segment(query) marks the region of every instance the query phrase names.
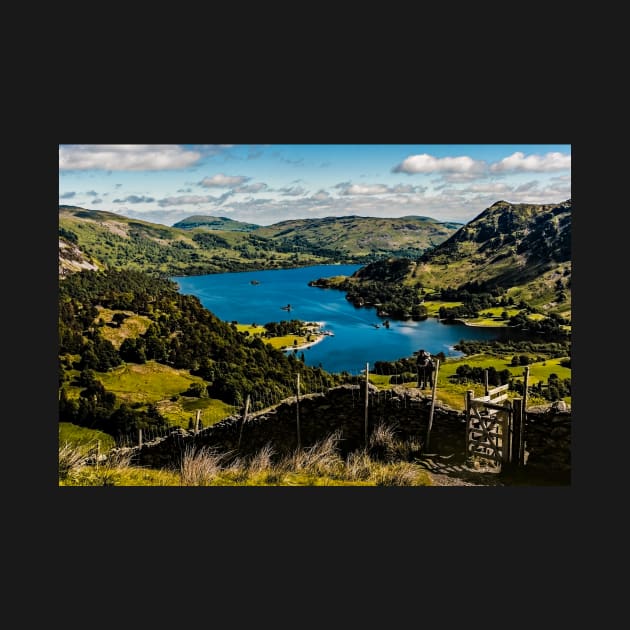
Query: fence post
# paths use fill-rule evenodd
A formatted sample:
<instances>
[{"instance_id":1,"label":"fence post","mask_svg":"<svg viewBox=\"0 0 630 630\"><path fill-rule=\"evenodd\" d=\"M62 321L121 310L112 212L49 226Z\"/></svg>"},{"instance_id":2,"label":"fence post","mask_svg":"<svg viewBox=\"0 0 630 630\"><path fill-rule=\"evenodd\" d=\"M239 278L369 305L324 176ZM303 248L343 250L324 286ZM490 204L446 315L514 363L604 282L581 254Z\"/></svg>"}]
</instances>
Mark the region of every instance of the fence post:
<instances>
[{"instance_id":1,"label":"fence post","mask_svg":"<svg viewBox=\"0 0 630 630\"><path fill-rule=\"evenodd\" d=\"M431 403L429 418L426 436L425 449L428 450L430 442L430 434L432 426L435 403L436 395L437 381L439 370L440 361L436 358L436 365L433 380L432 398Z\"/></svg>"},{"instance_id":2,"label":"fence post","mask_svg":"<svg viewBox=\"0 0 630 630\"><path fill-rule=\"evenodd\" d=\"M250 403L250 395L248 394L246 399L244 412L242 417L238 443L237 450L240 450L240 448L242 437L243 428L244 424L247 419Z\"/></svg>"},{"instance_id":3,"label":"fence post","mask_svg":"<svg viewBox=\"0 0 630 630\"><path fill-rule=\"evenodd\" d=\"M140 427L138 430L138 446L141 447L142 447L143 442L142 435L142 430Z\"/></svg>"},{"instance_id":4,"label":"fence post","mask_svg":"<svg viewBox=\"0 0 630 630\"><path fill-rule=\"evenodd\" d=\"M523 401L523 413L525 413L527 401L528 391L528 386L529 370L530 372L529 366L526 366L524 372L524 378Z\"/></svg>"},{"instance_id":5,"label":"fence post","mask_svg":"<svg viewBox=\"0 0 630 630\"><path fill-rule=\"evenodd\" d=\"M369 392L368 388L369 378L369 363L366 363L365 374L365 394L364 417L364 431L365 447L367 450L368 442L368 400Z\"/></svg>"},{"instance_id":6,"label":"fence post","mask_svg":"<svg viewBox=\"0 0 630 630\"><path fill-rule=\"evenodd\" d=\"M489 395L488 376L488 368L484 369L484 395L487 396Z\"/></svg>"},{"instance_id":7,"label":"fence post","mask_svg":"<svg viewBox=\"0 0 630 630\"><path fill-rule=\"evenodd\" d=\"M300 421L299 407L300 403L300 374L298 371L297 375L296 392L296 413L297 435L297 449L299 450L301 447Z\"/></svg>"},{"instance_id":8,"label":"fence post","mask_svg":"<svg viewBox=\"0 0 630 630\"><path fill-rule=\"evenodd\" d=\"M196 419L195 423L194 432L195 436L197 434L199 430L199 426L201 411L199 408L196 413Z\"/></svg>"}]
</instances>

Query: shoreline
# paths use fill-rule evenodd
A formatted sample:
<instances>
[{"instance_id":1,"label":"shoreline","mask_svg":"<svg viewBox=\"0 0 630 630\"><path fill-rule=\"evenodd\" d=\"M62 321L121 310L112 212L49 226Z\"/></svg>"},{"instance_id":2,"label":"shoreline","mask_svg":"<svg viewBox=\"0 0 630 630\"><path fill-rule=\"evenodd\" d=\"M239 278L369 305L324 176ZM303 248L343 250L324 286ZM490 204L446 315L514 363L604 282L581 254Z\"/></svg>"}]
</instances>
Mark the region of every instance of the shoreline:
<instances>
[{"instance_id":1,"label":"shoreline","mask_svg":"<svg viewBox=\"0 0 630 630\"><path fill-rule=\"evenodd\" d=\"M328 335L320 335L313 341L304 343L300 345L294 346L287 346L281 349L283 352L297 350L307 349L320 342Z\"/></svg>"},{"instance_id":2,"label":"shoreline","mask_svg":"<svg viewBox=\"0 0 630 630\"><path fill-rule=\"evenodd\" d=\"M325 323L324 321L317 321L313 322L308 322L308 324L312 324L312 326L307 326L308 331L309 329L309 334L316 337L313 341L304 343L296 346L286 346L280 350L284 352L296 350L300 350L307 349L320 342L329 335L318 333L313 332L314 329L320 330L324 327Z\"/></svg>"}]
</instances>

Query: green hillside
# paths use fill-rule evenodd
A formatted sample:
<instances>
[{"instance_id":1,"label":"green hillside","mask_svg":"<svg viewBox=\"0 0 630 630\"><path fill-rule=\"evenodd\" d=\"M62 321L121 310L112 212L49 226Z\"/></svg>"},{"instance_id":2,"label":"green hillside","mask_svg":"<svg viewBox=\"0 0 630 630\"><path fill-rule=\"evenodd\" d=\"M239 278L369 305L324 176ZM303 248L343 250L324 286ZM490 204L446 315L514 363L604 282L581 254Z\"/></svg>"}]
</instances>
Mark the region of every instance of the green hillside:
<instances>
[{"instance_id":1,"label":"green hillside","mask_svg":"<svg viewBox=\"0 0 630 630\"><path fill-rule=\"evenodd\" d=\"M142 270L155 274L174 275L191 275L232 271L286 268L318 264L343 263L367 263L392 255L417 257L428 248L439 244L454 232L457 224L439 223L424 217L408 217L401 219L388 219L361 217L345 217L282 222L273 226L262 227L218 217L191 216L172 227L129 218L114 213L59 205L60 274L64 275L85 268L126 268Z\"/></svg>"},{"instance_id":2,"label":"green hillside","mask_svg":"<svg viewBox=\"0 0 630 630\"><path fill-rule=\"evenodd\" d=\"M246 232L254 230L261 227L255 224L237 221L226 217L217 217L205 215L193 215L173 224L173 228L188 229L197 228L197 227L214 230L222 230L229 231Z\"/></svg>"},{"instance_id":3,"label":"green hillside","mask_svg":"<svg viewBox=\"0 0 630 630\"><path fill-rule=\"evenodd\" d=\"M563 203L539 205L497 202L434 248L414 260L395 257L370 264L357 271L351 278L320 279L313 283L317 286L338 288L347 292L350 300L357 306L376 306L382 314L404 318L408 317L421 318L429 314L428 302L438 300L458 305L450 311L445 303L439 315L445 318L480 320L485 312L487 319L496 317L496 307L517 307L520 313L509 316L525 316L536 326L552 315L561 326L568 326L571 316L571 199ZM524 322L507 319L502 324L521 326Z\"/></svg>"},{"instance_id":4,"label":"green hillside","mask_svg":"<svg viewBox=\"0 0 630 630\"><path fill-rule=\"evenodd\" d=\"M374 259L394 255L416 257L429 248L439 245L457 230L462 225L455 223L442 223L426 217L410 216L399 218L391 218L348 216L283 221L269 226L257 228L255 234L271 239L283 248L293 248L299 251L307 251L336 252L341 255L354 258L361 257Z\"/></svg>"},{"instance_id":5,"label":"green hillside","mask_svg":"<svg viewBox=\"0 0 630 630\"><path fill-rule=\"evenodd\" d=\"M60 274L75 271L77 265L60 252L72 251L72 257L81 258L99 268L123 268L141 270L154 274L173 275L190 275L231 271L284 268L335 261L316 255L278 250L273 242L246 232L210 230L205 228L183 229L142 221L103 211L90 211L77 207L59 206Z\"/></svg>"},{"instance_id":6,"label":"green hillside","mask_svg":"<svg viewBox=\"0 0 630 630\"><path fill-rule=\"evenodd\" d=\"M84 271L64 278L59 287L59 422L97 430L117 438L139 429L161 430L184 425L201 409L204 425L211 424L232 413L250 396L252 410L264 408L292 395L298 371L305 387L337 384L338 377L305 365L293 354L286 355L255 337L239 332L236 326L222 321L202 306L197 297L179 294L175 282L128 270Z\"/></svg>"}]
</instances>

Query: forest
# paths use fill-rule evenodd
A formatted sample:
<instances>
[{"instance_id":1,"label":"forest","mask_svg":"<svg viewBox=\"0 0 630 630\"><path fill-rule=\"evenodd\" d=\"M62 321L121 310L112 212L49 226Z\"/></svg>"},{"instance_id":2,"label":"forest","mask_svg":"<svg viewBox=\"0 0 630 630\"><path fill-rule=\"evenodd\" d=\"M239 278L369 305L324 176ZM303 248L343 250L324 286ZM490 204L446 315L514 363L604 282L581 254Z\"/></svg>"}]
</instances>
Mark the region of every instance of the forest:
<instances>
[{"instance_id":1,"label":"forest","mask_svg":"<svg viewBox=\"0 0 630 630\"><path fill-rule=\"evenodd\" d=\"M292 354L287 355L256 338L238 332L235 325L223 322L205 308L195 296L179 294L175 282L130 270L76 272L59 283L59 359L60 421L101 430L114 436L147 427L166 427L168 422L153 405L136 403L131 405L118 400L115 394L106 390L98 376L124 363L141 364L151 360L173 368L184 369L204 380L189 389L188 395L208 396L231 404L242 404L249 394L253 401L284 399L294 394L297 372L306 389L314 389L315 385L334 386L342 378L305 364ZM118 326L128 317L130 312L147 318L150 322L144 333L134 338L125 338L118 349L103 334L105 326ZM109 323L98 317L101 307L118 311ZM79 396L72 396L69 392L79 390ZM260 403L252 402L252 411Z\"/></svg>"}]
</instances>

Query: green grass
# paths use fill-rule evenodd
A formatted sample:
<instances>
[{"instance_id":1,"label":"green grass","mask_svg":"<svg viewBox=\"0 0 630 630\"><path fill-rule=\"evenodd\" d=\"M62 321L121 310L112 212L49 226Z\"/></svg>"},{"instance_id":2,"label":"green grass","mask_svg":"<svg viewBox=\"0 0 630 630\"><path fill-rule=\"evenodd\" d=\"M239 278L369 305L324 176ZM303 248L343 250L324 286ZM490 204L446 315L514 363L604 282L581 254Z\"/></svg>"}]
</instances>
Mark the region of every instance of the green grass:
<instances>
[{"instance_id":1,"label":"green grass","mask_svg":"<svg viewBox=\"0 0 630 630\"><path fill-rule=\"evenodd\" d=\"M175 425L187 428L191 417L194 423L196 416L196 411L201 410L200 419L204 428L210 426L231 415L234 413L234 407L220 400L211 398L192 398L183 396L174 401L169 399L157 402L157 406L158 410L169 422Z\"/></svg>"},{"instance_id":2,"label":"green grass","mask_svg":"<svg viewBox=\"0 0 630 630\"><path fill-rule=\"evenodd\" d=\"M390 375L385 375L369 373L369 381L374 385L380 389L390 389Z\"/></svg>"},{"instance_id":3,"label":"green grass","mask_svg":"<svg viewBox=\"0 0 630 630\"><path fill-rule=\"evenodd\" d=\"M461 365L467 364L472 367L479 367L483 369L494 367L498 372L507 369L518 380L523 381L525 366L511 367L511 357L504 358L484 353L456 358L447 358L445 362L440 363L437 383L436 400L454 409L463 410L466 391L472 389L476 397L484 394L484 384L475 383L461 384L453 382L449 379L456 374L457 368ZM571 369L559 364L564 358L555 358L530 364L528 383L530 386L540 381L547 383L550 374L554 373L561 379L571 379ZM371 383L381 389L387 389L391 388L390 375L370 374L369 378ZM529 397L528 406L540 404L546 404L550 402L541 398ZM404 387L415 387L418 381L414 380L399 384ZM564 401L571 405L571 397L563 397ZM516 393L510 392L509 397L516 396ZM430 390L426 389L425 393L430 396Z\"/></svg>"},{"instance_id":4,"label":"green grass","mask_svg":"<svg viewBox=\"0 0 630 630\"><path fill-rule=\"evenodd\" d=\"M132 403L155 404L159 412L172 424L186 428L191 417L195 420L197 408L202 411L201 418L204 427L209 426L232 414L233 407L217 399L188 397L180 395L194 382L204 383L203 378L191 375L186 369L175 369L153 361L142 364L125 364L105 373L96 373L107 390L113 392L121 402Z\"/></svg>"},{"instance_id":5,"label":"green grass","mask_svg":"<svg viewBox=\"0 0 630 630\"><path fill-rule=\"evenodd\" d=\"M202 378L191 375L188 370L171 368L151 360L143 364L124 364L105 373L96 373L99 379L107 390L112 392L123 401L128 402L155 403L186 391L193 382L205 383Z\"/></svg>"},{"instance_id":6,"label":"green grass","mask_svg":"<svg viewBox=\"0 0 630 630\"><path fill-rule=\"evenodd\" d=\"M116 349L119 349L124 339L129 338L137 338L146 331L152 321L146 316L137 315L131 311L123 311L108 309L100 307L96 320L103 319L106 324L111 322L112 318L115 313L124 313L130 316L122 322L120 327L102 326L100 330L103 338L109 340Z\"/></svg>"},{"instance_id":7,"label":"green grass","mask_svg":"<svg viewBox=\"0 0 630 630\"><path fill-rule=\"evenodd\" d=\"M59 448L59 486L339 486L432 486L430 474L412 460L417 454L418 444L396 440L391 430L375 428L369 445L378 451L362 450L349 454L345 460L336 449L340 434L334 434L310 447L299 449L280 459L273 460L273 448L268 444L252 457L228 461L229 454L216 452L211 449L188 447L183 452L178 466L157 470L132 466L130 452L112 452L108 458L97 465L88 464L77 451L65 446ZM376 452L390 453L384 458Z\"/></svg>"},{"instance_id":8,"label":"green grass","mask_svg":"<svg viewBox=\"0 0 630 630\"><path fill-rule=\"evenodd\" d=\"M522 311L520 310L522 309L505 307L491 307L489 308L484 308L480 313L480 317L467 319L466 322L472 324L480 326L499 327L508 325L508 319ZM503 320L502 314L507 311L508 318Z\"/></svg>"},{"instance_id":9,"label":"green grass","mask_svg":"<svg viewBox=\"0 0 630 630\"><path fill-rule=\"evenodd\" d=\"M452 302L437 300L428 300L424 299L423 305L427 308L428 316L434 316L439 315L439 310L441 307L452 308L463 305L463 302L459 301L452 301Z\"/></svg>"},{"instance_id":10,"label":"green grass","mask_svg":"<svg viewBox=\"0 0 630 630\"><path fill-rule=\"evenodd\" d=\"M290 349L303 344L307 343L307 336L293 335L287 335L268 338L264 336L268 331L263 326L247 324L236 324L237 330L240 332L247 332L253 336L260 336L262 341L276 349ZM314 340L315 336L313 335L311 340Z\"/></svg>"},{"instance_id":11,"label":"green grass","mask_svg":"<svg viewBox=\"0 0 630 630\"><path fill-rule=\"evenodd\" d=\"M85 447L82 450L87 452L100 441L100 451L104 453L115 446L115 439L110 435L100 431L65 422L59 422L59 444L69 443L81 447Z\"/></svg>"},{"instance_id":12,"label":"green grass","mask_svg":"<svg viewBox=\"0 0 630 630\"><path fill-rule=\"evenodd\" d=\"M158 410L171 424L187 428L191 417L195 419L197 410L201 409L201 420L205 428L232 414L234 410L232 406L218 399L189 397L181 395L194 382L204 383L202 378L191 375L188 370L171 368L151 360L143 364L126 363L105 373L99 372L94 373L107 390L115 394L119 402L128 404L139 403L143 405L155 404ZM68 398L78 399L82 387L65 385ZM78 376L79 371L73 371L74 376Z\"/></svg>"},{"instance_id":13,"label":"green grass","mask_svg":"<svg viewBox=\"0 0 630 630\"><path fill-rule=\"evenodd\" d=\"M106 469L89 466L64 479L60 479L59 485L68 487L77 486L181 486L179 473L175 471L153 469L129 466L117 469Z\"/></svg>"},{"instance_id":14,"label":"green grass","mask_svg":"<svg viewBox=\"0 0 630 630\"><path fill-rule=\"evenodd\" d=\"M243 324L237 323L236 327L239 332L245 332L252 336L259 336L263 337L266 335L267 331L265 327L261 325Z\"/></svg>"},{"instance_id":15,"label":"green grass","mask_svg":"<svg viewBox=\"0 0 630 630\"><path fill-rule=\"evenodd\" d=\"M506 359L486 354L479 354L454 359L450 358L440 365L437 386L437 399L456 409L463 409L466 390L473 389L475 396L484 394L484 386L480 384L457 384L450 381L449 377L454 376L458 366L465 364L475 367L485 368L494 367L498 372L507 369L519 380L523 381L525 366L511 367L511 357ZM560 379L571 378L571 369L560 365L563 358L555 358L535 363L529 365L529 371L528 386L542 380L545 384L551 372L557 374ZM546 401L530 398L528 401L528 405L549 403ZM562 399L570 404L570 397Z\"/></svg>"}]
</instances>

